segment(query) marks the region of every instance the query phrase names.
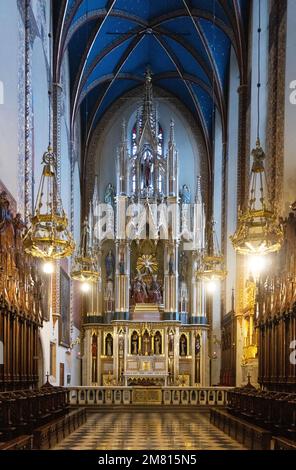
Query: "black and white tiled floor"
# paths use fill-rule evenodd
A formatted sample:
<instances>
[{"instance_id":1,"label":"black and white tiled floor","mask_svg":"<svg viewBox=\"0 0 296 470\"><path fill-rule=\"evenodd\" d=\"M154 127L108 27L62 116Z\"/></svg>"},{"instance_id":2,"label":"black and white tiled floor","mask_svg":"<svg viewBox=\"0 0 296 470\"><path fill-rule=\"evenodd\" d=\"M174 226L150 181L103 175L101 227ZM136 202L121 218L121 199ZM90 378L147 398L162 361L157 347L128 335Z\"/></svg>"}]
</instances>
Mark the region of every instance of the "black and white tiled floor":
<instances>
[{"instance_id":1,"label":"black and white tiled floor","mask_svg":"<svg viewBox=\"0 0 296 470\"><path fill-rule=\"evenodd\" d=\"M53 450L163 450L244 450L243 446L238 443L211 424L206 413L190 412L157 412L153 411L129 412L119 411L108 413L98 413L89 416L87 422L80 428L57 445Z\"/></svg>"}]
</instances>

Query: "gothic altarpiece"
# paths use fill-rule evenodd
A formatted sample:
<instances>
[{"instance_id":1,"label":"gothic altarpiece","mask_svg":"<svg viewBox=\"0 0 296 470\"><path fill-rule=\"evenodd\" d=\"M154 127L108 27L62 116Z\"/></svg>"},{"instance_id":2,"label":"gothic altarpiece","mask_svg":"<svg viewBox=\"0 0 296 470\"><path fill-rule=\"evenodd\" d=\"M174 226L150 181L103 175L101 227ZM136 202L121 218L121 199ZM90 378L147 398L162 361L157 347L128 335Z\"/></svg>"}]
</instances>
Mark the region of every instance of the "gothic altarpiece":
<instances>
[{"instance_id":1,"label":"gothic altarpiece","mask_svg":"<svg viewBox=\"0 0 296 470\"><path fill-rule=\"evenodd\" d=\"M98 244L100 279L87 308L84 322L83 385L208 385L208 360L207 341L209 328L205 310L205 297L203 285L196 275L200 252L204 245L204 231L205 219L199 177L194 204L191 204L190 188L185 184L179 192L179 160L174 138L174 121L170 125L170 133L167 152L163 150L163 136L153 99L151 76L147 71L142 105L138 110L136 123L132 131L131 153L129 148L124 124L117 157L116 188L109 182L105 192L103 209L104 225L96 224L95 232Z\"/></svg>"}]
</instances>

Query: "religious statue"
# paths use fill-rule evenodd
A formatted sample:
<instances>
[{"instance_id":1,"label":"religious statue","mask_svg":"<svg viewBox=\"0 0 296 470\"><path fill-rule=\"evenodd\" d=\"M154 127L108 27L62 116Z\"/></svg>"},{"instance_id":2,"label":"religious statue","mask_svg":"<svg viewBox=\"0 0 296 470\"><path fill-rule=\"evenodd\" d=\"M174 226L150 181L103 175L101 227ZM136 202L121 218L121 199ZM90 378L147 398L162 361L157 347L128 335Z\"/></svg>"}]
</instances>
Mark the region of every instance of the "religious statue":
<instances>
[{"instance_id":1,"label":"religious statue","mask_svg":"<svg viewBox=\"0 0 296 470\"><path fill-rule=\"evenodd\" d=\"M181 281L185 281L188 275L188 258L184 251L183 251L180 256L180 273Z\"/></svg>"},{"instance_id":2,"label":"religious statue","mask_svg":"<svg viewBox=\"0 0 296 470\"><path fill-rule=\"evenodd\" d=\"M161 339L160 334L157 333L155 336L154 341L154 351L156 355L162 354L161 353Z\"/></svg>"},{"instance_id":3,"label":"religious statue","mask_svg":"<svg viewBox=\"0 0 296 470\"><path fill-rule=\"evenodd\" d=\"M184 313L187 312L188 295L188 291L186 283L182 281L181 283L180 290L180 311Z\"/></svg>"},{"instance_id":4,"label":"religious statue","mask_svg":"<svg viewBox=\"0 0 296 470\"><path fill-rule=\"evenodd\" d=\"M138 335L135 331L132 335L131 342L131 354L136 355L138 354Z\"/></svg>"},{"instance_id":5,"label":"religious statue","mask_svg":"<svg viewBox=\"0 0 296 470\"><path fill-rule=\"evenodd\" d=\"M185 183L182 187L180 194L181 202L183 204L190 204L191 198L191 193L189 188Z\"/></svg>"},{"instance_id":6,"label":"religious statue","mask_svg":"<svg viewBox=\"0 0 296 470\"><path fill-rule=\"evenodd\" d=\"M109 204L109 205L113 206L114 204L115 191L113 185L110 183L109 182L106 188L104 196L104 200L105 204Z\"/></svg>"},{"instance_id":7,"label":"religious statue","mask_svg":"<svg viewBox=\"0 0 296 470\"><path fill-rule=\"evenodd\" d=\"M113 339L111 335L112 334L108 334L106 338L106 355L108 356L112 356L113 354Z\"/></svg>"},{"instance_id":8,"label":"religious statue","mask_svg":"<svg viewBox=\"0 0 296 470\"><path fill-rule=\"evenodd\" d=\"M137 275L135 278L133 285L133 299L135 303L144 303L147 299L147 293L146 284L143 279L143 277L139 270L137 270Z\"/></svg>"},{"instance_id":9,"label":"religious statue","mask_svg":"<svg viewBox=\"0 0 296 470\"><path fill-rule=\"evenodd\" d=\"M119 351L119 357L122 358L124 357L124 338L121 334L119 337L118 347Z\"/></svg>"},{"instance_id":10,"label":"religious statue","mask_svg":"<svg viewBox=\"0 0 296 470\"><path fill-rule=\"evenodd\" d=\"M105 259L105 263L107 279L110 280L112 280L114 276L114 256L111 249L109 251Z\"/></svg>"},{"instance_id":11,"label":"religious statue","mask_svg":"<svg viewBox=\"0 0 296 470\"><path fill-rule=\"evenodd\" d=\"M153 168L153 162L152 155L149 153L147 153L147 155L145 159L144 168L145 186L147 188L149 188L151 184L151 175Z\"/></svg>"},{"instance_id":12,"label":"religious statue","mask_svg":"<svg viewBox=\"0 0 296 470\"><path fill-rule=\"evenodd\" d=\"M195 347L195 352L197 356L200 352L201 347L200 342L200 335L198 335L196 336Z\"/></svg>"},{"instance_id":13,"label":"religious statue","mask_svg":"<svg viewBox=\"0 0 296 470\"><path fill-rule=\"evenodd\" d=\"M150 349L150 339L148 333L145 333L143 339L143 355L149 355Z\"/></svg>"},{"instance_id":14,"label":"religious statue","mask_svg":"<svg viewBox=\"0 0 296 470\"><path fill-rule=\"evenodd\" d=\"M148 292L149 300L152 303L160 304L162 300L161 289L160 285L157 280L157 275L155 274L153 275L152 276L152 281L149 287L149 294Z\"/></svg>"},{"instance_id":15,"label":"religious statue","mask_svg":"<svg viewBox=\"0 0 296 470\"><path fill-rule=\"evenodd\" d=\"M187 340L185 335L181 335L180 342L180 356L186 356L187 354Z\"/></svg>"},{"instance_id":16,"label":"religious statue","mask_svg":"<svg viewBox=\"0 0 296 470\"><path fill-rule=\"evenodd\" d=\"M108 280L107 283L105 290L104 299L105 297L105 312L112 312L113 310L113 302L114 298L113 293L113 282L110 280Z\"/></svg>"}]
</instances>

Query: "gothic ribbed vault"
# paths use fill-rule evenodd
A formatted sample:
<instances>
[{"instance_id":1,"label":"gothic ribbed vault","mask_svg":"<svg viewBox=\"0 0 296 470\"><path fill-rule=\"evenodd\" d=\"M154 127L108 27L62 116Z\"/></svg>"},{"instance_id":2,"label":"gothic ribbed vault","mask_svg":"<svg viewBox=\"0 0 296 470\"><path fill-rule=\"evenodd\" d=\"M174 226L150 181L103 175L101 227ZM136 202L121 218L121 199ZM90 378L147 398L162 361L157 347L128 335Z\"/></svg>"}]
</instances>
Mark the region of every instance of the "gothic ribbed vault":
<instances>
[{"instance_id":1,"label":"gothic ribbed vault","mask_svg":"<svg viewBox=\"0 0 296 470\"><path fill-rule=\"evenodd\" d=\"M236 53L242 83L245 75L245 48L247 5L247 0L161 0L156 2L148 0L63 0L54 3L56 20L54 25L55 39L55 81L59 83L62 60L67 49L69 53L71 88L71 106L72 126L78 112L81 111L82 125L86 147L90 141L92 133L102 115L117 98L142 83L146 66L150 64L153 74L153 83L177 96L193 114L201 128L209 155L211 148L212 116L213 100L221 116L224 136L226 132L226 120L227 76L231 45Z\"/></svg>"}]
</instances>

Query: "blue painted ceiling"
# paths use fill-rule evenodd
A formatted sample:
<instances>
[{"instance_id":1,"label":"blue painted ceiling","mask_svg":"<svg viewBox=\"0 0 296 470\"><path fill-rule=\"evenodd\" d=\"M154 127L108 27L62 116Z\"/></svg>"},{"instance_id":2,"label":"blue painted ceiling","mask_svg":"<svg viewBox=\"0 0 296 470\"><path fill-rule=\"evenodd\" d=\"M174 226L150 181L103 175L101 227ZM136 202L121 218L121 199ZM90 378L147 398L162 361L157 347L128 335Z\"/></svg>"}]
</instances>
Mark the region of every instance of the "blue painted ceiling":
<instances>
[{"instance_id":1,"label":"blue painted ceiling","mask_svg":"<svg viewBox=\"0 0 296 470\"><path fill-rule=\"evenodd\" d=\"M212 126L213 101L224 119L226 115L227 77L231 44L238 58L241 76L244 72L244 59L248 0L73 0L62 0L54 3L55 41L56 48L55 79L59 80L61 64L64 54L67 49L69 53L71 88L71 99L73 122L76 115L80 111L87 142L98 121L111 104L120 96L143 82L145 70L148 64L153 72L153 83L174 94L187 106L199 123L206 141L210 142Z\"/></svg>"}]
</instances>

